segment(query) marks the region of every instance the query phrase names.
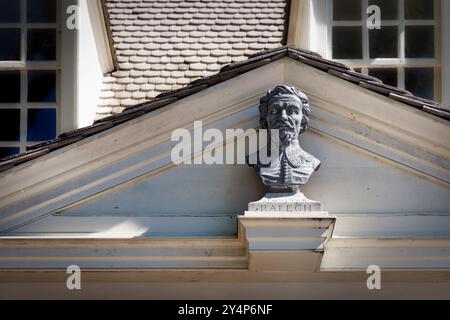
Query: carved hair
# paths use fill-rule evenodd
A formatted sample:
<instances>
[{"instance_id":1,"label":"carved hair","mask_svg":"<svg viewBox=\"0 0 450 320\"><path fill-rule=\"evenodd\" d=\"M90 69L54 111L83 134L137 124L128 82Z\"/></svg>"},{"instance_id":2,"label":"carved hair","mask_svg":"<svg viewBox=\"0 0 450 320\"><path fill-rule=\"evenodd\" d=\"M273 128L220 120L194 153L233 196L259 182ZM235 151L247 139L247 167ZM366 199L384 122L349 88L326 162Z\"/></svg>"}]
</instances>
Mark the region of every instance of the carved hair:
<instances>
[{"instance_id":1,"label":"carved hair","mask_svg":"<svg viewBox=\"0 0 450 320\"><path fill-rule=\"evenodd\" d=\"M269 104L271 99L276 96L287 95L292 95L296 97L301 101L302 105L302 109L303 117L301 123L300 134L306 131L309 120L308 116L311 112L309 106L309 101L306 95L292 86L284 85L278 85L272 90L268 91L266 95L260 99L259 111L260 113L260 124L263 129L268 129L267 119Z\"/></svg>"}]
</instances>

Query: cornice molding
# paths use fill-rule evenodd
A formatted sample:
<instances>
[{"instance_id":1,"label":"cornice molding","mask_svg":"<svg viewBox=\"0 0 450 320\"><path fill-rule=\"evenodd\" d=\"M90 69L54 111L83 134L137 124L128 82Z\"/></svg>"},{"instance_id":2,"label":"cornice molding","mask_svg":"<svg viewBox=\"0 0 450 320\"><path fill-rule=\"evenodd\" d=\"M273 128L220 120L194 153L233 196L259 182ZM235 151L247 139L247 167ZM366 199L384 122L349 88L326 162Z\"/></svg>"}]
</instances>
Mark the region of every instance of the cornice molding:
<instances>
[{"instance_id":1,"label":"cornice molding","mask_svg":"<svg viewBox=\"0 0 450 320\"><path fill-rule=\"evenodd\" d=\"M213 125L219 129L238 127L244 129L258 126L257 104L261 95L267 90L280 83L287 83L298 87L309 96L313 110L311 125L312 129L376 155L448 185L450 181L450 134L448 122L369 91L289 58L283 58L196 93L162 108L124 123L11 169L0 175L0 232L5 232L104 192L108 192L129 182L170 169L173 165L170 160L170 133L177 128L192 129L194 120L202 119L204 126Z\"/></svg>"}]
</instances>

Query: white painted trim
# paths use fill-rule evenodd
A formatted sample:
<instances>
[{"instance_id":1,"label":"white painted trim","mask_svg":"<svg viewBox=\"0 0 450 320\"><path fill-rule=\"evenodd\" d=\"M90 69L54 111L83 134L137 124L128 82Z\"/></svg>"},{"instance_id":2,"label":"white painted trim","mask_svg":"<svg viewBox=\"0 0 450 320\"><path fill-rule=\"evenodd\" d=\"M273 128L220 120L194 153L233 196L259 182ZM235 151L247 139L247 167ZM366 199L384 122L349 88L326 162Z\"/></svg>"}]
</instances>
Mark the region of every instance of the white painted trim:
<instances>
[{"instance_id":1,"label":"white painted trim","mask_svg":"<svg viewBox=\"0 0 450 320\"><path fill-rule=\"evenodd\" d=\"M302 214L293 214L286 216L267 212L259 214L255 216L244 215L239 217L240 235L246 239L247 247L249 251L267 250L303 250L322 251L324 242L331 237L332 232L335 219L334 217L308 217Z\"/></svg>"},{"instance_id":2,"label":"white painted trim","mask_svg":"<svg viewBox=\"0 0 450 320\"><path fill-rule=\"evenodd\" d=\"M56 2L57 9L56 19L56 23L41 23L35 24L26 23L26 1L21 0L21 23L7 24L1 24L0 28L10 27L21 28L21 61L0 61L0 68L10 70L19 71L21 75L21 91L20 102L16 104L2 104L1 108L7 108L12 107L21 109L20 124L20 141L10 142L0 141L0 146L6 146L19 147L21 152L25 152L27 146L36 144L37 142L27 141L27 110L34 107L44 107L56 110L56 135L66 131L75 129L75 106L76 84L76 59L77 49L76 40L77 34L76 30L72 31L66 28L65 20L67 16L66 9L70 4L77 4L77 0L64 0ZM27 74L27 70L50 70L56 72L56 103L27 103L27 91L28 89ZM56 57L54 61L27 61L27 29L48 28L55 29L56 35Z\"/></svg>"},{"instance_id":3,"label":"white painted trim","mask_svg":"<svg viewBox=\"0 0 450 320\"><path fill-rule=\"evenodd\" d=\"M260 273L274 271L280 276L298 278L299 273L308 274L305 279L317 281L346 281L359 279L356 272L365 271L368 266L374 264L381 267L384 276L393 270L412 271L432 271L441 273L428 273L428 277L438 280L442 272L450 272L450 237L430 237L414 236L391 238L380 237L372 233L365 237L335 237L334 233L339 232L339 222L344 216L324 218L286 217L268 216L262 217L239 216L239 233L237 238L179 239L158 239L152 238L116 239L106 238L102 239L0 238L0 267L1 271L19 269L34 270L65 269L68 264L76 264L83 269L118 270L125 272L130 269L144 270L153 269L222 269L226 269ZM439 216L432 216L421 219L420 215L403 216L395 215L383 215L378 222L378 229L390 223L389 219L401 219L390 227L389 233L408 229L433 229L436 223L449 223L450 215L441 215L445 220L439 220ZM372 215L358 215L355 221L349 214L345 223L349 225L356 222L357 227L364 232L377 218ZM391 274L385 281L392 281L404 278L410 281L422 281L411 274Z\"/></svg>"},{"instance_id":4,"label":"white painted trim","mask_svg":"<svg viewBox=\"0 0 450 320\"><path fill-rule=\"evenodd\" d=\"M130 240L120 239L30 239L25 240L3 239L0 242L0 269L53 269L57 268L64 269L70 264L78 265L83 269L129 269L133 268L154 269L173 269L212 268L242 269L247 267L247 259L245 253L245 248L239 239L134 239Z\"/></svg>"},{"instance_id":5,"label":"white painted trim","mask_svg":"<svg viewBox=\"0 0 450 320\"><path fill-rule=\"evenodd\" d=\"M143 215L134 217L126 216L94 216L68 215L64 213L60 215L52 215L40 221L7 233L0 234L0 239L14 238L123 238L172 236L177 237L212 237L237 234L235 214L222 215L210 215L202 216L193 214L181 216L175 215L159 215L147 216ZM376 238L381 239L404 238L450 238L450 214L427 213L422 214L402 213L377 214L371 213L332 214L337 219L332 238ZM245 216L253 218L263 216L267 217L268 213L250 215L246 211ZM158 234L153 230L148 231L148 224L158 225ZM277 213L277 218L294 217L286 214ZM316 215L310 216L302 214L303 218L309 217L324 218ZM177 224L173 226L173 220L177 220Z\"/></svg>"},{"instance_id":6,"label":"white painted trim","mask_svg":"<svg viewBox=\"0 0 450 320\"><path fill-rule=\"evenodd\" d=\"M248 269L251 271L290 271L317 272L323 255L323 250L324 244L332 235L335 219L331 217L322 217L310 218L300 214L283 215L270 213L262 213L251 216L247 213L243 216L239 216L239 236L245 240L248 260Z\"/></svg>"},{"instance_id":7,"label":"white painted trim","mask_svg":"<svg viewBox=\"0 0 450 320\"><path fill-rule=\"evenodd\" d=\"M153 238L167 237L178 238L190 238L194 236L198 238L209 237L216 237L233 236L237 235L237 219L235 213L225 214L160 214L128 216L119 215L115 216L94 216L72 215L68 214L63 211L59 214L47 216L41 220L29 224L8 233L0 234L0 238L112 238L121 238L128 239L140 237Z\"/></svg>"},{"instance_id":8,"label":"white painted trim","mask_svg":"<svg viewBox=\"0 0 450 320\"><path fill-rule=\"evenodd\" d=\"M266 66L262 67L200 92L166 107L113 128L40 158L38 162L32 161L25 164L23 174L32 174L25 179L10 176L18 167L4 173L0 181L0 195L2 207L0 215L2 221L12 227L18 223L13 220L19 219L22 223L79 201L89 196L116 186L145 174L154 174L174 166L170 159L170 137L173 130L181 127L192 129L194 120L202 119L204 126L215 122L216 128L231 128L235 125L240 128L257 126L257 107L248 110L249 106L256 106L260 97L267 89L276 85L284 80L284 62L278 61ZM66 184L67 178L81 184L74 188L75 184ZM18 192L12 190L9 183L18 184ZM39 168L37 173L33 167L36 163ZM121 138L111 140L111 135L116 136ZM255 75L259 79L255 85ZM26 194L20 191L28 189ZM66 156L71 160L67 161Z\"/></svg>"},{"instance_id":9,"label":"white painted trim","mask_svg":"<svg viewBox=\"0 0 450 320\"><path fill-rule=\"evenodd\" d=\"M81 0L86 2L88 9L89 14L91 21L98 53L98 57L101 67L103 74L109 73L115 70L115 65L113 55L113 48L111 48L106 22L106 18L104 15L101 0Z\"/></svg>"},{"instance_id":10,"label":"white painted trim","mask_svg":"<svg viewBox=\"0 0 450 320\"><path fill-rule=\"evenodd\" d=\"M370 59L369 52L368 32L364 17L367 17L366 9L368 4L368 0L361 0L362 5L361 8L362 19L358 21L333 21L332 15L333 9L333 0L326 1L319 0L312 2L312 7L310 20L311 22L311 50L319 52L322 56L350 66L354 68L361 68L362 74L368 74L368 69L373 67L378 68L396 68L398 72L398 87L405 88L404 67L429 67L434 68L434 98L437 102L441 100L443 105L448 106L450 111L450 98L443 97L449 92L447 79L450 72L446 69L449 64L450 49L446 43L449 41L445 35L449 33L447 17L450 14L447 1L434 0L435 14L435 20L406 20L402 18L404 15L404 0L398 0L398 11L399 19L395 20L382 20L381 26L398 26L398 46L399 54L398 58L384 58ZM422 59L418 58L405 58L405 32L404 34L405 25L431 25L435 26L435 58L431 59L426 58ZM333 59L332 52L332 30L333 26L362 26L362 45L363 59ZM442 15L442 20L440 16L440 12ZM442 22L442 28L439 27Z\"/></svg>"},{"instance_id":11,"label":"white painted trim","mask_svg":"<svg viewBox=\"0 0 450 320\"><path fill-rule=\"evenodd\" d=\"M349 144L385 158L439 180L448 183L450 182L449 161L439 155L431 155L428 150L423 150L414 145L398 139L393 138L391 135L380 132L372 126L331 113L324 111L312 106L312 112L316 114L312 117L311 126L315 130L330 137ZM346 130L349 127L353 127L351 131ZM331 122L334 126L329 126Z\"/></svg>"},{"instance_id":12,"label":"white painted trim","mask_svg":"<svg viewBox=\"0 0 450 320\"><path fill-rule=\"evenodd\" d=\"M311 0L291 0L290 5L289 22L287 40L287 44L292 45L296 47L306 49L310 49L310 4Z\"/></svg>"},{"instance_id":13,"label":"white painted trim","mask_svg":"<svg viewBox=\"0 0 450 320\"><path fill-rule=\"evenodd\" d=\"M445 270L450 270L450 238L446 238L414 239L415 238L381 240L376 238L358 239L332 239L326 243L325 250L320 269L322 271L341 271L358 270L365 271L369 265L376 265L380 267L382 271L393 270Z\"/></svg>"},{"instance_id":14,"label":"white painted trim","mask_svg":"<svg viewBox=\"0 0 450 320\"><path fill-rule=\"evenodd\" d=\"M317 52L323 56L327 58L329 50L328 45L329 41L328 38L330 34L329 29L331 28L329 22L329 12L330 0L315 0L311 2L310 9L310 27L309 25L310 33L310 42L309 44L310 50Z\"/></svg>"},{"instance_id":15,"label":"white painted trim","mask_svg":"<svg viewBox=\"0 0 450 320\"><path fill-rule=\"evenodd\" d=\"M448 128L448 122L368 90L363 89L349 82L338 80L333 76L292 60L286 60L286 82L299 88L308 95L313 109L311 127L329 135L357 146L445 181L450 182L449 162L450 156L450 132ZM299 78L298 74L307 75Z\"/></svg>"},{"instance_id":16,"label":"white painted trim","mask_svg":"<svg viewBox=\"0 0 450 320\"><path fill-rule=\"evenodd\" d=\"M373 238L386 240L391 239L415 239L420 241L420 239L441 238L450 238L450 213L446 214L439 214L429 213L419 214L399 213L397 214L335 214L336 222L333 233L333 239L341 239L343 238L350 239Z\"/></svg>"},{"instance_id":17,"label":"white painted trim","mask_svg":"<svg viewBox=\"0 0 450 320\"><path fill-rule=\"evenodd\" d=\"M213 125L220 129L239 127L244 129L258 126L257 106L260 96L267 90L280 83L288 83L296 86L309 96L313 110L311 125L313 129L394 162L416 174L422 174L448 185L450 181L450 134L448 122L370 91L288 58L284 58L202 91L161 109L98 134L7 171L0 175L0 215L1 231L5 231L77 203L90 197L122 187L128 182L160 173L173 167L170 158L170 136L173 129L183 127L192 130L194 120L202 119L204 125Z\"/></svg>"},{"instance_id":18,"label":"white painted trim","mask_svg":"<svg viewBox=\"0 0 450 320\"><path fill-rule=\"evenodd\" d=\"M0 299L8 300L13 299L21 300L28 299L40 300L45 299L59 300L64 299L70 300L74 299L99 300L111 299L162 300L268 300L263 304L269 304L274 300L303 300L384 299L420 299L425 300L434 299L450 300L450 285L447 280L449 274L445 272L396 272L382 273L382 290L368 290L365 285L368 275L364 272L357 272L333 274L294 272L249 272L245 270L96 270L82 270L82 290L68 290L64 284L68 276L64 270L11 270L0 272ZM316 309L324 316L323 307ZM317 302L323 306L327 302Z\"/></svg>"},{"instance_id":19,"label":"white painted trim","mask_svg":"<svg viewBox=\"0 0 450 320\"><path fill-rule=\"evenodd\" d=\"M144 291L157 292L152 296L161 299L161 292L154 289L158 284L167 289L170 283L179 282L178 285L185 286L187 282L197 284L204 282L210 290L212 283L217 283L220 276L221 284L235 286L236 291L226 296L230 299L236 299L236 293L241 291L245 283L266 282L271 291L276 284L281 282L286 290L290 284L295 283L303 289L310 283L318 283L322 285L321 293L327 293L327 287L332 286L334 282L354 283L361 288L361 292L372 292L373 296L379 298L379 294L386 291L384 285L382 291L375 292L368 290L365 285L368 275L364 272L358 271L336 272L306 272L291 270L284 272L251 272L247 269L159 269L132 268L134 269L87 269L82 271L82 281L87 284L92 283L107 282L109 292L111 282L116 284L120 292L128 283L141 285L145 282L150 286ZM56 284L61 290L58 294L65 292L74 293L59 284L66 282L67 276L66 269L2 269L0 273L0 298L6 297L11 299L10 292L1 296L1 289L6 288L10 291L12 285L17 284L36 283L36 289L40 294L36 296L42 299L42 288L43 282ZM448 280L449 271L441 270L424 272L419 270L398 272L386 270L382 275L382 282L386 284L390 282L397 282L392 285L398 286L398 282L405 282L408 288L413 284L422 285L426 282L440 282L449 288ZM191 295L186 295L184 299L192 299L194 293L199 293L196 285ZM202 298L210 299L212 293L217 290L215 288ZM342 299L344 291L338 291L335 298ZM270 299L280 299L279 291L273 295ZM311 295L308 291L302 298L311 299ZM286 299L293 299L293 294L285 294ZM134 296L129 292L122 297L129 298ZM57 299L61 299L63 295L54 295ZM229 291L219 287L219 291ZM148 295L141 295L148 300ZM284 258L288 257L288 254L284 253ZM447 290L447 300L450 295ZM360 294L355 298L361 298ZM169 298L174 298L172 294ZM255 298L254 294L251 298Z\"/></svg>"}]
</instances>

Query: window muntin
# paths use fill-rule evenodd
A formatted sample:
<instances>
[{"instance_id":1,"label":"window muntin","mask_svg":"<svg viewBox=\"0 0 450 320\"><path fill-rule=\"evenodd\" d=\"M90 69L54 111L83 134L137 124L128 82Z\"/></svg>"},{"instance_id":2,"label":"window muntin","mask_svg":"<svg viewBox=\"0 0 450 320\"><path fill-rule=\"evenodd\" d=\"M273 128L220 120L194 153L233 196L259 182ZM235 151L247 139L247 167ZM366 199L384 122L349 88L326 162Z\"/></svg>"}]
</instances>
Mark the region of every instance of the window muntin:
<instances>
[{"instance_id":1,"label":"window muntin","mask_svg":"<svg viewBox=\"0 0 450 320\"><path fill-rule=\"evenodd\" d=\"M2 0L0 6L0 87L5 88L0 95L0 157L26 151L27 146L56 137L59 131L60 95L59 91L60 75L60 61L59 57L60 43L60 25L58 16L60 1L54 0Z\"/></svg>"},{"instance_id":2,"label":"window muntin","mask_svg":"<svg viewBox=\"0 0 450 320\"><path fill-rule=\"evenodd\" d=\"M335 19L335 12L340 12L352 1L334 0L331 3L329 33L331 35L328 48L330 58L360 69L362 73L376 76L390 84L412 91L412 93L422 97L440 101L440 92L439 21L440 0L359 0L362 19ZM381 29L369 30L366 23L367 7L373 4L378 5L381 10ZM336 35L342 35L343 28L352 28L353 32L350 36L335 39ZM423 76L420 86L417 82L417 75ZM361 52L360 56L354 52ZM392 74L396 70L396 77Z\"/></svg>"}]
</instances>

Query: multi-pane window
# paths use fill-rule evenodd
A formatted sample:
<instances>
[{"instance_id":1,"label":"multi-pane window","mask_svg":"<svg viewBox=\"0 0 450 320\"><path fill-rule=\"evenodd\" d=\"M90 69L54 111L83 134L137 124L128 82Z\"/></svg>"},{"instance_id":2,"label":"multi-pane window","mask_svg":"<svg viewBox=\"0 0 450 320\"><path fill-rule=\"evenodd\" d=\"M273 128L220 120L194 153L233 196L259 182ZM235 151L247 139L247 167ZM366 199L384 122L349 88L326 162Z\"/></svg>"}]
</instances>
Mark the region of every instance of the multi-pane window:
<instances>
[{"instance_id":1,"label":"multi-pane window","mask_svg":"<svg viewBox=\"0 0 450 320\"><path fill-rule=\"evenodd\" d=\"M333 0L331 13L332 21L329 28L331 35L330 48L331 58L341 61L350 65L358 71L381 79L384 83L406 89L418 96L430 99L440 100L439 84L440 80L439 72L440 68L439 49L439 27L438 14L440 6L440 0ZM376 4L381 10L381 29L370 29L366 24L368 16L367 7Z\"/></svg>"},{"instance_id":2,"label":"multi-pane window","mask_svg":"<svg viewBox=\"0 0 450 320\"><path fill-rule=\"evenodd\" d=\"M59 77L60 72L58 51L60 43L59 37L58 0L0 0L0 158L27 150L26 146L54 138L58 132L59 90Z\"/></svg>"}]
</instances>

